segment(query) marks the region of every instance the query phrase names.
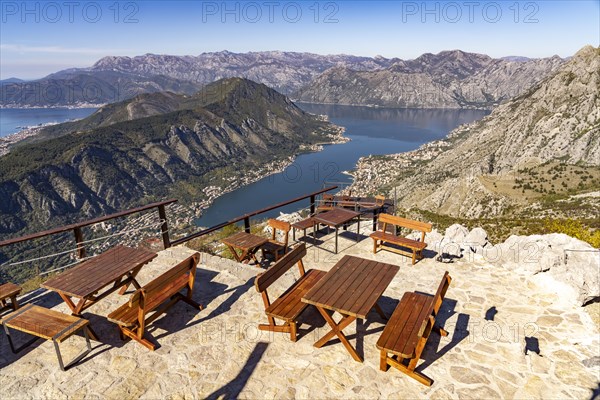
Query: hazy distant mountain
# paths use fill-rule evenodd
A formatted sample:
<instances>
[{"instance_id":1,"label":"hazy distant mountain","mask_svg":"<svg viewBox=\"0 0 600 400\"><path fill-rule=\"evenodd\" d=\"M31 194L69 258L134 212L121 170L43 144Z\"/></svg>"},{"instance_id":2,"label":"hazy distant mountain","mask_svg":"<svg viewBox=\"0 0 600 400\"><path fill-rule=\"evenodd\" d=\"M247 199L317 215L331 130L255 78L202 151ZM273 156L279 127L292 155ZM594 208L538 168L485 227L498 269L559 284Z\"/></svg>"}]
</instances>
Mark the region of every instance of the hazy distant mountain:
<instances>
[{"instance_id":1,"label":"hazy distant mountain","mask_svg":"<svg viewBox=\"0 0 600 400\"><path fill-rule=\"evenodd\" d=\"M493 59L485 55L464 52L457 50L442 52L438 54L425 54L414 60L396 62L388 68L372 71L357 71L347 67L333 67L291 96L301 101L309 102L408 108L492 108L501 102L520 94L555 71L565 61L557 57L524 61L509 61L501 59Z\"/></svg>"},{"instance_id":2,"label":"hazy distant mountain","mask_svg":"<svg viewBox=\"0 0 600 400\"><path fill-rule=\"evenodd\" d=\"M11 78L3 79L5 80L0 80L0 84L18 83L26 82L27 81L18 78L12 77Z\"/></svg>"},{"instance_id":3,"label":"hazy distant mountain","mask_svg":"<svg viewBox=\"0 0 600 400\"><path fill-rule=\"evenodd\" d=\"M261 84L235 78L215 82L193 96L178 95L170 93L143 94L130 100L104 107L86 119L65 125L68 129L61 130L59 124L53 132L57 137L40 142L18 145L0 159L0 232L6 234L80 220L145 203L152 199L174 196L182 200L202 201L204 188L209 185L220 185L219 179L241 179L247 171L260 169L265 163L286 158L298 152L302 145L331 141L330 133L336 132L330 124L315 116L304 113L284 96Z\"/></svg>"},{"instance_id":4,"label":"hazy distant mountain","mask_svg":"<svg viewBox=\"0 0 600 400\"><path fill-rule=\"evenodd\" d=\"M164 91L192 94L200 89L201 85L162 75L145 76L117 71L91 71L83 69L70 69L49 75L45 78L33 81L0 81L0 105L7 107L56 107L94 105L118 102L141 93L150 93Z\"/></svg>"},{"instance_id":5,"label":"hazy distant mountain","mask_svg":"<svg viewBox=\"0 0 600 400\"><path fill-rule=\"evenodd\" d=\"M374 70L387 67L397 59L387 59L380 57L373 58L348 55L321 55L309 53L274 51L239 53L234 53L227 51L219 52L203 53L197 56L178 56L149 54L133 57L106 57L98 61L90 70L95 71L117 71L133 73L144 75L164 75L201 84L206 84L222 78L235 77L242 77L262 83L283 93L289 93L298 89L307 84L314 78L327 69L337 66L343 66L358 70Z\"/></svg>"},{"instance_id":6,"label":"hazy distant mountain","mask_svg":"<svg viewBox=\"0 0 600 400\"><path fill-rule=\"evenodd\" d=\"M552 75L514 99L499 106L489 115L481 120L454 130L446 139L426 144L416 151L383 157L361 159L356 175L356 191L361 192L396 188L401 206L412 207L469 218L494 216L510 211L528 210L526 216L543 216L542 211L549 210L560 215L597 219L600 197L569 197L582 193L597 191L600 185L600 50L587 45Z\"/></svg>"},{"instance_id":7,"label":"hazy distant mountain","mask_svg":"<svg viewBox=\"0 0 600 400\"><path fill-rule=\"evenodd\" d=\"M222 52L204 53L197 56L180 56L148 54L134 57L112 56L103 58L89 68L63 70L33 82L0 84L0 106L75 106L85 104L102 104L124 100L145 92L171 91L175 93L192 94L204 85L223 78L243 77L266 85L300 100L310 102L426 108L491 108L505 99L518 95L552 72L564 61L557 57L547 59L513 60L493 59L485 55L454 50L433 54L426 53L414 60L389 59L379 56L371 58L348 55L321 55L306 53L272 51L242 53Z\"/></svg>"},{"instance_id":8,"label":"hazy distant mountain","mask_svg":"<svg viewBox=\"0 0 600 400\"><path fill-rule=\"evenodd\" d=\"M504 56L506 57L501 57L501 59L506 61L523 62L530 61L531 59L531 58L520 56Z\"/></svg>"}]
</instances>

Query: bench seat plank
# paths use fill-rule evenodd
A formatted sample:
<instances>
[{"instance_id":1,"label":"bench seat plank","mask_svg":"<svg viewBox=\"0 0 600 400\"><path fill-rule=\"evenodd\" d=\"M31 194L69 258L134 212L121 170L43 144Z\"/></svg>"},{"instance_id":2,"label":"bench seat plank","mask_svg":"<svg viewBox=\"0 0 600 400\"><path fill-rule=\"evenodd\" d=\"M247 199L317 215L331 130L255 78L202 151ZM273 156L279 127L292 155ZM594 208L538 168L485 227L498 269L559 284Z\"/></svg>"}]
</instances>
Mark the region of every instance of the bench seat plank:
<instances>
[{"instance_id":1,"label":"bench seat plank","mask_svg":"<svg viewBox=\"0 0 600 400\"><path fill-rule=\"evenodd\" d=\"M301 300L307 292L314 288L325 274L325 272L320 270L314 270L305 271L302 259L306 254L306 245L302 243L291 250L264 272L258 275L255 279L255 288L261 294L265 308L265 313L269 323L267 324L259 324L258 329L268 331L289 333L291 341L297 341L297 327L298 329L297 317L309 306ZM297 263L299 271L301 277L289 288L272 303L266 290L291 268ZM282 325L276 325L275 318L285 321Z\"/></svg>"},{"instance_id":2,"label":"bench seat plank","mask_svg":"<svg viewBox=\"0 0 600 400\"><path fill-rule=\"evenodd\" d=\"M195 253L179 263L134 292L131 296L129 301L110 313L106 319L118 325L122 339L129 338L134 339L152 351L157 346L145 337L147 325L159 317L180 300L185 302L197 309L202 311L203 307L192 299L196 271L199 260L199 253ZM186 294L181 293L184 289Z\"/></svg>"},{"instance_id":3,"label":"bench seat plank","mask_svg":"<svg viewBox=\"0 0 600 400\"><path fill-rule=\"evenodd\" d=\"M418 250L422 250L426 248L427 244L423 242L399 236L385 232L379 231L371 233L370 237L387 242L393 243L402 246Z\"/></svg>"},{"instance_id":4,"label":"bench seat plank","mask_svg":"<svg viewBox=\"0 0 600 400\"><path fill-rule=\"evenodd\" d=\"M449 274L446 270L435 295L411 292L405 292L385 327L376 345L380 352L380 370L385 371L392 366L410 377L427 386L431 386L432 380L415 369L432 330L434 330L443 336L447 336L448 332L434 325L439 310L451 281Z\"/></svg>"},{"instance_id":5,"label":"bench seat plank","mask_svg":"<svg viewBox=\"0 0 600 400\"><path fill-rule=\"evenodd\" d=\"M377 348L381 350L384 349L403 358L411 358L414 356L416 347L419 339L422 335L426 325L427 315L430 311L433 297L411 292L407 292L403 296L399 304L396 308L377 343Z\"/></svg>"},{"instance_id":6,"label":"bench seat plank","mask_svg":"<svg viewBox=\"0 0 600 400\"><path fill-rule=\"evenodd\" d=\"M21 287L15 284L8 282L0 285L0 312L7 308L11 306L13 310L17 310L19 306L16 298L21 292ZM11 305L9 306L6 301L9 297L11 301Z\"/></svg>"},{"instance_id":7,"label":"bench seat plank","mask_svg":"<svg viewBox=\"0 0 600 400\"><path fill-rule=\"evenodd\" d=\"M175 280L169 283L156 295L149 299L148 303L146 304L146 308L152 310L157 308L158 306L169 298L177 293L187 285L189 279L187 275L181 275ZM108 320L114 323L125 326L132 326L136 324L138 316L138 306L130 307L129 303L125 303L117 309L110 313L107 317Z\"/></svg>"},{"instance_id":8,"label":"bench seat plank","mask_svg":"<svg viewBox=\"0 0 600 400\"><path fill-rule=\"evenodd\" d=\"M309 305L301 301L301 300L305 293L309 291L327 272L319 270L313 269L310 270L267 308L265 311L267 315L289 321L297 320L296 319L304 310Z\"/></svg>"}]
</instances>

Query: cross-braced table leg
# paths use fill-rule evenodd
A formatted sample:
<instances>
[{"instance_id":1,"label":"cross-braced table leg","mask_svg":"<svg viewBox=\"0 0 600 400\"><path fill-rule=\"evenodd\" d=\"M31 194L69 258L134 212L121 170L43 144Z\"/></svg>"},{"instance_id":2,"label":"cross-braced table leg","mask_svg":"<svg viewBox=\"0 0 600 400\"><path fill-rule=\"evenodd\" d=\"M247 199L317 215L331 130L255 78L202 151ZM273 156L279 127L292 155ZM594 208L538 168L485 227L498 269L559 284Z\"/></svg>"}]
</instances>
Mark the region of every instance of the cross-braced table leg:
<instances>
[{"instance_id":1,"label":"cross-braced table leg","mask_svg":"<svg viewBox=\"0 0 600 400\"><path fill-rule=\"evenodd\" d=\"M78 317L83 318L81 314L87 300L86 298L80 298L77 304L72 301L71 297L67 295L62 293L58 293L63 300L71 310L73 315ZM89 325L87 328L89 332L89 337L95 341L99 341L98 336L92 328Z\"/></svg>"},{"instance_id":2,"label":"cross-braced table leg","mask_svg":"<svg viewBox=\"0 0 600 400\"><path fill-rule=\"evenodd\" d=\"M331 326L332 330L326 334L314 344L315 347L320 348L332 338L337 336L355 361L362 362L364 361L358 354L354 348L349 342L342 330L355 320L356 320L356 317L345 315L342 319L339 324L335 322L326 310L320 307L316 307L327 323Z\"/></svg>"}]
</instances>

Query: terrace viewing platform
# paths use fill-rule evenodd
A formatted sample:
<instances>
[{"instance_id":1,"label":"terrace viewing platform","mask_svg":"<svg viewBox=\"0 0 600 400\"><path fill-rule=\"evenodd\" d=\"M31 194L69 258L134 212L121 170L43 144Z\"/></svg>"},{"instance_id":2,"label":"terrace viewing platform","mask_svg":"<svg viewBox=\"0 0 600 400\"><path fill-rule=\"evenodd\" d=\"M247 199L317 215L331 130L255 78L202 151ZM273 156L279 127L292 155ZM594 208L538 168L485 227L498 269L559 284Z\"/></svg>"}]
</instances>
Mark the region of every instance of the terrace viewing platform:
<instances>
[{"instance_id":1,"label":"terrace viewing platform","mask_svg":"<svg viewBox=\"0 0 600 400\"><path fill-rule=\"evenodd\" d=\"M81 312L99 339L92 341L92 351L64 373L57 366L54 347L47 341L39 341L14 355L4 333L0 333L0 393L3 398L104 398L111 399L202 398L217 399L240 398L359 398L477 398L572 398L589 399L600 394L600 329L587 312L556 288L526 275L492 265L485 257L460 258L449 264L436 261L438 248L426 248L422 260L413 265L411 258L386 251L373 252L371 215L367 213L359 228L356 220L338 232L336 255L336 232L323 226L314 239L310 227L308 236L296 235L289 245L306 244L305 268L329 272L343 257L352 256L400 267L378 301L384 314L390 316L405 292L435 294L445 270L453 277L435 320L449 334L445 337L432 332L415 370L433 379L433 385L428 388L391 367L387 372L380 371L380 353L376 346L387 321L374 309L342 330L363 362L356 362L336 337L319 348L313 346L331 329L312 305L300 316L297 342L292 342L288 333L259 330L257 325L267 323L263 301L254 286L256 276L275 263L259 258L259 264L242 263L202 251L209 247L225 250L225 245L169 238L164 211L158 224L163 245L156 257L139 269L135 278L142 287L201 249L191 299L204 307L200 311L180 302L146 328L151 341L158 345L153 352L133 341L122 341L117 326L105 317L128 301L135 288L130 286L124 296L115 291ZM40 288L17 298L20 306L31 303L67 314L72 311L57 293ZM299 278L298 268L292 268L268 287L273 301ZM86 342L82 335L72 335L60 345L64 358L72 359ZM269 236L244 216L238 220L255 235ZM81 254L82 237L76 234L77 252ZM26 341L25 335L16 334L17 341ZM216 232L229 224L224 223L210 232ZM339 313L332 316L339 323ZM310 206L317 202L312 196Z\"/></svg>"}]
</instances>

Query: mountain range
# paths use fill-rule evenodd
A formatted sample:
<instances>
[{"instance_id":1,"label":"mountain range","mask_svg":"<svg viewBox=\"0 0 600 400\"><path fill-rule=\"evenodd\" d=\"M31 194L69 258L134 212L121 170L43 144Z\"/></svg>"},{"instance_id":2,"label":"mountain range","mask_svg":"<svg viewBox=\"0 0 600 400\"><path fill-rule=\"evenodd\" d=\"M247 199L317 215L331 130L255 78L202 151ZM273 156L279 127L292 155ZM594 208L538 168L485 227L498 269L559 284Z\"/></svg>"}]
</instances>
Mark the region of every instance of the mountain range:
<instances>
[{"instance_id":1,"label":"mountain range","mask_svg":"<svg viewBox=\"0 0 600 400\"><path fill-rule=\"evenodd\" d=\"M458 50L442 52L438 54L425 54L414 60L394 62L391 66L374 71L359 71L346 67L331 68L292 96L298 100L308 102L356 105L367 105L397 108L480 108L491 109L504 101L520 94L555 71L565 61L557 56L551 58L519 60L493 59L484 55L463 52Z\"/></svg>"},{"instance_id":2,"label":"mountain range","mask_svg":"<svg viewBox=\"0 0 600 400\"><path fill-rule=\"evenodd\" d=\"M422 209L452 216L471 218L513 215L561 216L598 219L597 211L600 206L600 196L594 195L600 187L600 49L586 46L555 72L519 96L496 107L492 113L481 120L455 129L445 139L427 144L412 152L386 156L361 158L355 173L355 191L370 192L380 190L396 191L401 207Z\"/></svg>"},{"instance_id":3,"label":"mountain range","mask_svg":"<svg viewBox=\"0 0 600 400\"><path fill-rule=\"evenodd\" d=\"M301 101L327 103L373 105L389 107L446 108L491 108L507 98L520 94L555 70L564 61L557 56L545 59L523 59L515 57L504 59L494 59L484 55L454 50L433 54L427 53L413 60L402 60L398 58L367 57L272 51L242 53L222 52L204 53L197 56L181 56L148 54L134 57L111 56L100 59L92 67L63 70L36 81L20 82L0 82L0 105L6 107L61 106L79 106L87 104L100 104L121 101L145 92L171 91L182 94L193 94L202 86L223 78L241 77L261 83Z\"/></svg>"},{"instance_id":4,"label":"mountain range","mask_svg":"<svg viewBox=\"0 0 600 400\"><path fill-rule=\"evenodd\" d=\"M203 191L208 185L219 186L222 181L241 180L248 171L260 171L269 163L290 158L308 145L331 141L340 130L319 117L305 113L284 96L264 85L240 78L231 78L212 83L193 96L170 93L143 94L126 101L105 106L86 119L46 128L34 142L20 143L0 159L0 233L10 234L25 230L30 231L49 224L55 226L100 215L171 196L188 201L203 201L205 196Z\"/></svg>"}]
</instances>

